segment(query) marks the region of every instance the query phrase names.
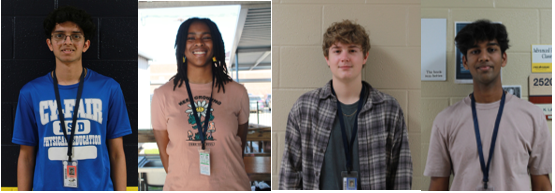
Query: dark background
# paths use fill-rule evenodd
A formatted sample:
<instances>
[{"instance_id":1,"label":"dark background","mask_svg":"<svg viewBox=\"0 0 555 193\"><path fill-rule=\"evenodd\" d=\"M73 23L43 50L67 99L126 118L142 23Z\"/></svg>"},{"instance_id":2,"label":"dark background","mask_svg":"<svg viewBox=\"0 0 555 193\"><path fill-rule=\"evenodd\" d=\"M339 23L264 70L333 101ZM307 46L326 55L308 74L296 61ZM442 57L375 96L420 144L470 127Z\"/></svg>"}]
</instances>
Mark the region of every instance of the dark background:
<instances>
[{"instance_id":1,"label":"dark background","mask_svg":"<svg viewBox=\"0 0 555 193\"><path fill-rule=\"evenodd\" d=\"M127 169L127 186L137 186L137 111L138 63L137 50L137 16L138 4L136 0L82 0L78 1L66 0L12 0L2 1L1 12L1 158L1 187L17 187L17 162L20 146L12 143L13 127L19 92L26 83L51 71L55 68L55 59L53 54L48 48L43 30L43 22L47 15L56 8L69 5L82 9L91 15L97 28L96 34L91 40L91 46L87 52L83 54L83 65L101 74L115 79L121 86L125 99L133 134L123 137L124 149L126 155Z\"/></svg>"}]
</instances>

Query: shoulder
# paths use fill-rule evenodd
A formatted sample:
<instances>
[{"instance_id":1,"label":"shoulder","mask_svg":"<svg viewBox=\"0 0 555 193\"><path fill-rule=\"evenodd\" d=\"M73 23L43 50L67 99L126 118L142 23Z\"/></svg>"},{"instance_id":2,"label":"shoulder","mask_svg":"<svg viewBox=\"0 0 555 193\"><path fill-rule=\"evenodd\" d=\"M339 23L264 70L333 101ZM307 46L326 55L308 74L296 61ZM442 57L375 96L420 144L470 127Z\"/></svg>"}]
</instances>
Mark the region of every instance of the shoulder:
<instances>
[{"instance_id":1,"label":"shoulder","mask_svg":"<svg viewBox=\"0 0 555 193\"><path fill-rule=\"evenodd\" d=\"M159 87L155 89L154 90L153 96L160 95L166 95L166 93L171 93L173 91L174 85L173 78ZM175 88L178 89L178 87Z\"/></svg>"},{"instance_id":2,"label":"shoulder","mask_svg":"<svg viewBox=\"0 0 555 193\"><path fill-rule=\"evenodd\" d=\"M101 74L93 70L89 69L88 75L90 75L90 78L89 76L88 81L94 84L102 85L106 85L110 87L112 89L120 89L120 84L112 78Z\"/></svg>"},{"instance_id":3,"label":"shoulder","mask_svg":"<svg viewBox=\"0 0 555 193\"><path fill-rule=\"evenodd\" d=\"M27 94L27 95L32 93L39 92L39 94L42 89L48 88L48 89L52 88L53 84L52 78L51 78L49 72L48 74L41 76L30 81L23 86L20 91L20 94Z\"/></svg>"},{"instance_id":4,"label":"shoulder","mask_svg":"<svg viewBox=\"0 0 555 193\"><path fill-rule=\"evenodd\" d=\"M224 87L226 89L226 93L228 92L233 93L237 93L246 94L247 92L247 90L244 85L243 85L232 80L232 81L227 82Z\"/></svg>"},{"instance_id":5,"label":"shoulder","mask_svg":"<svg viewBox=\"0 0 555 193\"><path fill-rule=\"evenodd\" d=\"M515 111L511 111L513 112L511 113L520 112L524 114L522 115L529 114L533 117L538 117L545 118L544 115L543 110L538 106L530 102L523 99L517 97L511 94L507 94L507 99L506 106L510 108L515 108Z\"/></svg>"},{"instance_id":6,"label":"shoulder","mask_svg":"<svg viewBox=\"0 0 555 193\"><path fill-rule=\"evenodd\" d=\"M434 123L443 122L449 122L454 119L458 119L463 113L468 113L470 109L470 105L468 104L470 100L471 99L467 96L462 100L444 109L439 113L437 115L434 120Z\"/></svg>"},{"instance_id":7,"label":"shoulder","mask_svg":"<svg viewBox=\"0 0 555 193\"><path fill-rule=\"evenodd\" d=\"M326 88L324 87L309 91L303 94L298 98L293 107L296 108L302 108L318 106L316 105L318 104L322 94L324 93Z\"/></svg>"},{"instance_id":8,"label":"shoulder","mask_svg":"<svg viewBox=\"0 0 555 193\"><path fill-rule=\"evenodd\" d=\"M398 101L394 97L390 95L380 91L374 88L369 84L365 82L363 82L367 91L366 105L365 106L367 107L371 105L372 106L377 106L384 111L391 112L398 112L402 114L402 109Z\"/></svg>"}]
</instances>

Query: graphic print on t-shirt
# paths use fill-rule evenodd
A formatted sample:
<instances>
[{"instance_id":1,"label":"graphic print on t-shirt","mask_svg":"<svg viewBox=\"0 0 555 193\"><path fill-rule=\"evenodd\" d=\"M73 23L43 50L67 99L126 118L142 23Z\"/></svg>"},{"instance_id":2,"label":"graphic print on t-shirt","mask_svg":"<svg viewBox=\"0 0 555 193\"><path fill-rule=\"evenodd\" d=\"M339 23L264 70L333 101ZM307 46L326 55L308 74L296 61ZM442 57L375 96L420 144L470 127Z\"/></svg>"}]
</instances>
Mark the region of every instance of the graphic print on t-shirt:
<instances>
[{"instance_id":1,"label":"graphic print on t-shirt","mask_svg":"<svg viewBox=\"0 0 555 193\"><path fill-rule=\"evenodd\" d=\"M213 108L208 109L209 102L210 97L206 96L195 96L194 99L197 100L194 104L198 115L202 125L204 126L205 120L208 118L209 123L207 129L205 133L206 146L214 146L216 142L208 142L211 141L216 141L213 134L217 131L216 129L216 125L214 121ZM188 122L192 127L192 129L187 131L187 141L196 141L200 142L201 141L198 128L191 104L189 103L185 112L188 117ZM215 105L221 105L221 102L213 98L212 106L210 107L215 107ZM185 99L178 104L182 105L190 101L189 99ZM200 146L200 143L190 143L189 146ZM207 117L208 111L210 111L210 117Z\"/></svg>"},{"instance_id":2,"label":"graphic print on t-shirt","mask_svg":"<svg viewBox=\"0 0 555 193\"><path fill-rule=\"evenodd\" d=\"M102 100L97 98L87 98L79 100L80 103L77 115L76 125L77 125L73 142L73 160L97 159L98 150L97 146L101 145L102 141L101 135L91 135L91 128L92 121L102 124ZM67 160L67 148L68 144L66 139L64 136L61 124L58 114L57 104L56 100L43 100L39 102L39 110L41 123L43 126L52 123L52 132L53 136L44 136L42 146L48 148L48 159L52 161L57 160ZM64 122L68 137L68 139L73 128L72 121L73 112L75 104L75 99L65 99L62 104L65 121Z\"/></svg>"}]
</instances>

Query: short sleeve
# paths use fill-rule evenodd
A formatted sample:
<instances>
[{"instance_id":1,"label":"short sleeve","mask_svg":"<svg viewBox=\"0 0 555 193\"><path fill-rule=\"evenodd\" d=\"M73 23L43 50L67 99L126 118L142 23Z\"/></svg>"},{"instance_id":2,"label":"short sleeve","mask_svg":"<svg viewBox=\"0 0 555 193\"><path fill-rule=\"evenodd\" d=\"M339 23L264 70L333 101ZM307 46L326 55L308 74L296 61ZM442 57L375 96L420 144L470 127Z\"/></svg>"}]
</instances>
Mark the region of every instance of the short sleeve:
<instances>
[{"instance_id":1,"label":"short sleeve","mask_svg":"<svg viewBox=\"0 0 555 193\"><path fill-rule=\"evenodd\" d=\"M249 102L249 98L246 90L242 85L241 87L241 91L240 108L241 106L238 116L238 121L240 125L247 123L249 118L250 109Z\"/></svg>"},{"instance_id":2,"label":"short sleeve","mask_svg":"<svg viewBox=\"0 0 555 193\"><path fill-rule=\"evenodd\" d=\"M165 99L163 94L161 88L157 88L154 92L151 103L151 118L152 128L155 130L167 130L167 121L165 109Z\"/></svg>"},{"instance_id":3,"label":"short sleeve","mask_svg":"<svg viewBox=\"0 0 555 193\"><path fill-rule=\"evenodd\" d=\"M530 153L530 159L528 164L530 173L532 175L542 175L551 173L552 169L552 145L551 134L547 125L543 112L535 114L534 137L532 144L532 150Z\"/></svg>"},{"instance_id":4,"label":"short sleeve","mask_svg":"<svg viewBox=\"0 0 555 193\"><path fill-rule=\"evenodd\" d=\"M436 177L446 177L450 176L451 172L451 161L448 149L448 144L447 137L445 134L445 128L443 128L443 124L437 123L438 120L444 121L445 120L438 115L434 121L430 141L426 165L424 173L425 176Z\"/></svg>"},{"instance_id":5,"label":"short sleeve","mask_svg":"<svg viewBox=\"0 0 555 193\"><path fill-rule=\"evenodd\" d=\"M36 146L38 143L38 131L37 124L32 103L30 98L29 93L24 91L25 86L20 92L19 96L14 125L14 128L12 142L19 145Z\"/></svg>"},{"instance_id":6,"label":"short sleeve","mask_svg":"<svg viewBox=\"0 0 555 193\"><path fill-rule=\"evenodd\" d=\"M132 133L125 101L119 84L114 81L114 85L111 91L109 103L109 111L107 119L108 119L107 124L107 139L112 139L128 135Z\"/></svg>"}]
</instances>

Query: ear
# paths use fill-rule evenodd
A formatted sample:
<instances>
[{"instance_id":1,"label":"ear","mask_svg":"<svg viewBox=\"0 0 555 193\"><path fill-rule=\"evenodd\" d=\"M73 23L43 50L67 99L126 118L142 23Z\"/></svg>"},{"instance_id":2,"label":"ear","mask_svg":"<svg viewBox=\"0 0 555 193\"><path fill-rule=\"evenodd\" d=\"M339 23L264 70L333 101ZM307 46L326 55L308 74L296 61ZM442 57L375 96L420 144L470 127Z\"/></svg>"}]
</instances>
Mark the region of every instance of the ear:
<instances>
[{"instance_id":1,"label":"ear","mask_svg":"<svg viewBox=\"0 0 555 193\"><path fill-rule=\"evenodd\" d=\"M369 52L367 52L363 58L363 65L366 64L367 60L369 56Z\"/></svg>"},{"instance_id":2,"label":"ear","mask_svg":"<svg viewBox=\"0 0 555 193\"><path fill-rule=\"evenodd\" d=\"M53 47L52 44L51 39L47 38L46 41L47 45L51 51L53 51Z\"/></svg>"},{"instance_id":3,"label":"ear","mask_svg":"<svg viewBox=\"0 0 555 193\"><path fill-rule=\"evenodd\" d=\"M507 63L507 55L505 51L502 55L502 65L500 66L505 67Z\"/></svg>"},{"instance_id":4,"label":"ear","mask_svg":"<svg viewBox=\"0 0 555 193\"><path fill-rule=\"evenodd\" d=\"M330 67L329 56L325 56L326 63L328 64L328 67Z\"/></svg>"},{"instance_id":5,"label":"ear","mask_svg":"<svg viewBox=\"0 0 555 193\"><path fill-rule=\"evenodd\" d=\"M85 52L89 49L90 45L90 40L86 40L83 46L83 52Z\"/></svg>"},{"instance_id":6,"label":"ear","mask_svg":"<svg viewBox=\"0 0 555 193\"><path fill-rule=\"evenodd\" d=\"M462 58L463 65L466 70L470 70L469 69L467 62L466 56L463 55Z\"/></svg>"}]
</instances>

